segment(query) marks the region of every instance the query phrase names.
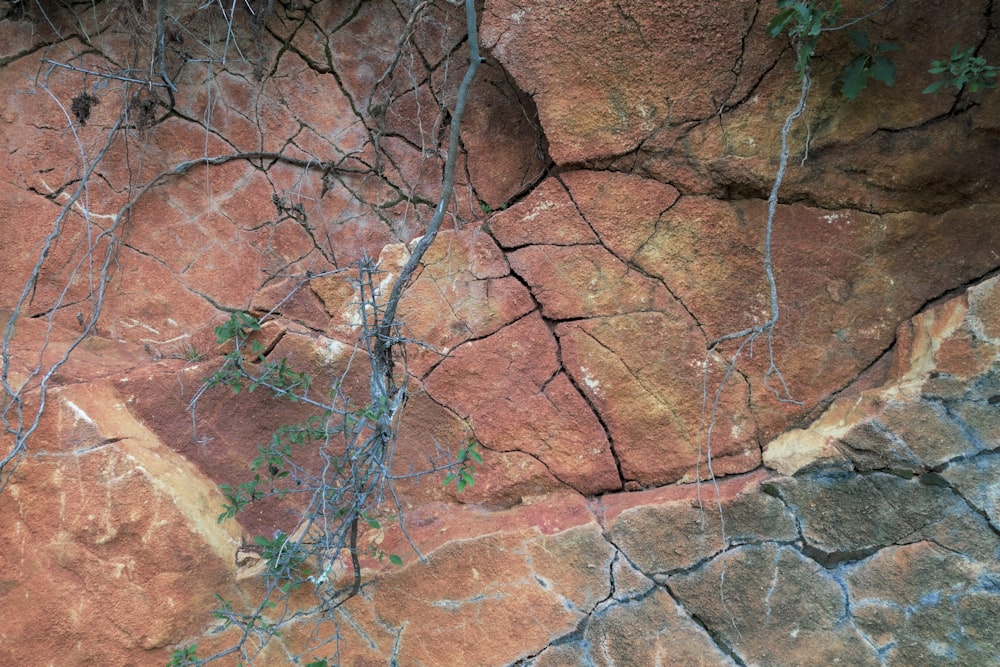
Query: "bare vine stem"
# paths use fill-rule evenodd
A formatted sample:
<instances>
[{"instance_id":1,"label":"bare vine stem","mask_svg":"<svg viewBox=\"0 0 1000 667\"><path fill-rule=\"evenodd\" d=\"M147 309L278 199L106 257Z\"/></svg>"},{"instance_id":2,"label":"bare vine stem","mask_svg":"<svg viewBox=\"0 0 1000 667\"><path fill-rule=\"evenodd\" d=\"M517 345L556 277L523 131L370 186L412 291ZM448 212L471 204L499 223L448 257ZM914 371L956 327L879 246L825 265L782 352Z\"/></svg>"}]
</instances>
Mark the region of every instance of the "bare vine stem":
<instances>
[{"instance_id":1,"label":"bare vine stem","mask_svg":"<svg viewBox=\"0 0 1000 667\"><path fill-rule=\"evenodd\" d=\"M359 344L367 353L369 364L369 406L361 411L349 409L349 401L337 387L333 403L324 404L308 397L305 392L296 392L295 399L323 408L325 414L319 450L327 465L316 476L297 468L295 484L313 495L293 538L283 539L280 553L270 558L264 598L250 613L239 613L227 605L216 614L241 630L236 644L194 663L201 665L237 652L251 660L280 628L307 615L338 622L334 612L361 590L361 571L357 541L360 522L372 523L371 515L388 497L399 512L398 526L420 559L426 560L404 526L401 503L393 487L391 469L400 418L407 400L407 375L405 367L398 382L393 369L398 357L405 361L405 345L410 341L399 334L398 307L425 253L436 238L453 197L455 177L461 142L460 123L480 60L476 22L475 0L464 0L470 63L459 87L451 119L449 144L445 159L441 190L434 213L422 237L417 241L383 305L373 276L379 272L377 264L367 256L358 261L359 276L357 283L360 323ZM283 577L298 581L287 565L280 565L283 555L294 558L314 557L318 571L308 578L320 603L311 610L288 612L287 592L278 581ZM265 375L251 375L241 363L240 338L236 338L235 373L279 395L291 396L290 387ZM348 588L338 588L329 573L345 548L350 560L352 576ZM230 156L192 160L160 175L177 175L198 164L214 164L238 158ZM283 611L274 622L264 620L276 594L283 596ZM333 435L343 436L344 453L333 454L328 448ZM276 153L243 154L242 159L285 159ZM416 474L426 474L449 467L432 463L429 469ZM259 647L253 651L247 644L254 637ZM339 635L327 640L337 645Z\"/></svg>"},{"instance_id":2,"label":"bare vine stem","mask_svg":"<svg viewBox=\"0 0 1000 667\"><path fill-rule=\"evenodd\" d=\"M22 315L22 310L33 296L49 253L59 238L66 219L74 210L81 198L86 198L89 179L98 167L125 122L122 115L109 132L105 143L94 158L89 158L77 139L82 160L85 166L78 185L58 214L51 230L44 240L35 264L18 301L5 325L0 354L0 382L3 388L2 406L0 418L6 431L13 437L13 444L0 460L0 492L2 492L27 451L27 441L38 427L45 408L49 383L54 375L69 359L73 351L93 332L102 309L106 288L116 253L118 241L115 234L124 219L122 215L116 215L111 226L90 239L89 251L73 269L72 275L77 273L101 240L107 239L107 248L96 285L90 295L92 306L83 330L69 345L61 356L43 371L43 358L55 314L63 304L73 280L68 280L47 316L49 323L37 363L20 383L12 382L10 375L13 345L17 323ZM38 397L38 404L31 416L25 414L25 394L31 387L32 381L41 376L35 389ZM88 208L82 207L85 220L90 225Z\"/></svg>"},{"instance_id":3,"label":"bare vine stem","mask_svg":"<svg viewBox=\"0 0 1000 667\"><path fill-rule=\"evenodd\" d=\"M776 280L774 274L772 248L774 220L777 210L779 191L784 179L789 159L789 135L795 121L805 112L811 85L810 71L808 65L801 71L799 100L794 109L786 116L780 132L780 151L778 168L768 199L768 212L765 227L763 267L768 283L771 314L767 322L721 336L709 344L703 364L703 391L701 431L705 433L704 450L708 475L713 487L720 522L721 548L723 553L728 550L726 524L718 481L713 464L712 439L722 395L726 384L735 371L741 354L762 335L766 334L769 364L763 379L764 385L782 402L802 404L792 398L783 376L774 361L773 340L773 330L779 319L780 311ZM708 409L708 369L712 354L722 342L740 340L739 344L726 366L726 370L716 389L710 409ZM736 632L740 634L733 615L729 612L724 593L726 570L723 558L719 585L720 601ZM696 489L698 505L702 506L700 465L702 454L702 442L699 436L696 466ZM781 382L781 392L767 383L772 374ZM706 412L708 417L707 430L705 424Z\"/></svg>"}]
</instances>

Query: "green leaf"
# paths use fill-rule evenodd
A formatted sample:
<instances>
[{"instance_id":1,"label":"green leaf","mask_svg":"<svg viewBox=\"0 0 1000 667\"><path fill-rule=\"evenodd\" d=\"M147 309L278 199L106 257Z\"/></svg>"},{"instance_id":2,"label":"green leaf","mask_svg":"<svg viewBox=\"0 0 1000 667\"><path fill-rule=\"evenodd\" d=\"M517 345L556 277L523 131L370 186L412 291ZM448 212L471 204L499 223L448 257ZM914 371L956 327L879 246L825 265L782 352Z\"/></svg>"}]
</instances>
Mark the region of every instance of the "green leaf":
<instances>
[{"instance_id":1,"label":"green leaf","mask_svg":"<svg viewBox=\"0 0 1000 667\"><path fill-rule=\"evenodd\" d=\"M869 56L863 55L855 58L846 66L840 78L842 82L842 90L845 97L849 100L855 99L860 92L866 87L868 78L872 75L868 69Z\"/></svg>"},{"instance_id":2,"label":"green leaf","mask_svg":"<svg viewBox=\"0 0 1000 667\"><path fill-rule=\"evenodd\" d=\"M795 13L793 9L786 9L774 16L768 25L768 35L773 38L778 36L783 32L794 17Z\"/></svg>"},{"instance_id":3,"label":"green leaf","mask_svg":"<svg viewBox=\"0 0 1000 667\"><path fill-rule=\"evenodd\" d=\"M399 556L394 554L390 554L389 559L392 564L398 566L403 566L403 559Z\"/></svg>"},{"instance_id":4,"label":"green leaf","mask_svg":"<svg viewBox=\"0 0 1000 667\"><path fill-rule=\"evenodd\" d=\"M883 56L877 56L874 60L871 67L871 74L872 78L881 81L890 87L894 85L895 65L891 60Z\"/></svg>"},{"instance_id":5,"label":"green leaf","mask_svg":"<svg viewBox=\"0 0 1000 667\"><path fill-rule=\"evenodd\" d=\"M857 47L863 51L869 51L871 47L867 36L863 31L855 29L856 30L849 30L847 34L849 38Z\"/></svg>"}]
</instances>

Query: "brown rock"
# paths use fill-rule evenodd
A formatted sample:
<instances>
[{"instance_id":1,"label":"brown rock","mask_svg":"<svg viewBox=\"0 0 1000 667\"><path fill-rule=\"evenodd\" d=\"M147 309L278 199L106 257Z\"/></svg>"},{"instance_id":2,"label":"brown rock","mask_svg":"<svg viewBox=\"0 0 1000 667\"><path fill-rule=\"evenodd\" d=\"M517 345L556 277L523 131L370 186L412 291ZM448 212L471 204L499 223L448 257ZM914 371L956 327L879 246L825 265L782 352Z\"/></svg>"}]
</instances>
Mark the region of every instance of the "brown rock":
<instances>
[{"instance_id":1,"label":"brown rock","mask_svg":"<svg viewBox=\"0 0 1000 667\"><path fill-rule=\"evenodd\" d=\"M1000 612L1000 595L981 583L997 573L928 542L888 548L849 569L845 578L851 598L851 612L860 630L868 635L888 665L905 665L927 661L966 664L989 663L996 657L1000 636L986 619Z\"/></svg>"},{"instance_id":2,"label":"brown rock","mask_svg":"<svg viewBox=\"0 0 1000 667\"><path fill-rule=\"evenodd\" d=\"M416 563L382 576L370 599L358 596L344 606L352 621L349 627L340 629L347 639L341 646L343 662L364 659L375 660L386 652L394 652L402 664L507 664L538 652L550 642L574 629L610 592L609 568L614 552L579 496L561 493L537 507L526 505L507 512L485 513L472 509L440 515L439 521L416 529L418 545L426 533L442 546L427 549L428 563ZM490 628L470 642L466 633L454 631L468 622L475 628Z\"/></svg>"},{"instance_id":3,"label":"brown rock","mask_svg":"<svg viewBox=\"0 0 1000 667\"><path fill-rule=\"evenodd\" d=\"M823 465L850 460L859 469L915 472L932 469L994 447L1000 440L1000 426L989 398L996 394L994 375L999 346L995 338L985 334L995 318L992 307L1000 282L995 277L971 288L968 294L960 295L923 312L899 328L898 342L886 384L838 399L808 430L791 430L768 444L764 451L765 464L785 474L793 474L815 464Z\"/></svg>"},{"instance_id":4,"label":"brown rock","mask_svg":"<svg viewBox=\"0 0 1000 667\"><path fill-rule=\"evenodd\" d=\"M1000 527L1000 473L1000 455L988 453L970 460L952 463L943 471L942 476L957 489L959 493L990 521L994 528Z\"/></svg>"},{"instance_id":5,"label":"brown rock","mask_svg":"<svg viewBox=\"0 0 1000 667\"><path fill-rule=\"evenodd\" d=\"M901 544L930 539L945 548L985 561L992 560L1000 547L1000 539L988 529L988 523L961 498L946 487L923 483L920 479L908 480L882 473L871 473L863 476L835 473L805 475L773 482L774 487L799 518L804 542L812 557L829 566L844 560L854 560L893 544Z\"/></svg>"},{"instance_id":6,"label":"brown rock","mask_svg":"<svg viewBox=\"0 0 1000 667\"><path fill-rule=\"evenodd\" d=\"M848 663L854 665L878 665L879 661L873 648L844 615L848 601L845 592L831 574L790 547L767 545L741 547L727 552L694 571L673 576L667 581L668 589L690 613L700 619L714 636L727 645L747 663L783 665Z\"/></svg>"},{"instance_id":7,"label":"brown rock","mask_svg":"<svg viewBox=\"0 0 1000 667\"><path fill-rule=\"evenodd\" d=\"M531 244L554 245L570 245L595 243L597 238L592 228L582 217L579 210L559 178L546 178L528 196L508 209L495 213L488 222L488 228L502 248L511 249Z\"/></svg>"},{"instance_id":8,"label":"brown rock","mask_svg":"<svg viewBox=\"0 0 1000 667\"><path fill-rule=\"evenodd\" d=\"M218 525L215 519L222 499L215 485L188 462L171 451L132 415L122 397L107 383L68 387L51 396L45 438L34 441L34 453L5 488L0 513L11 537L0 558L5 575L1 659L8 664L31 664L40 662L163 665L169 658L169 646L201 632L209 620L202 614L214 604L213 591L231 595L229 580L240 528L235 524Z\"/></svg>"},{"instance_id":9,"label":"brown rock","mask_svg":"<svg viewBox=\"0 0 1000 667\"><path fill-rule=\"evenodd\" d=\"M561 177L583 217L599 236L601 243L623 261L632 262L640 248L650 239L664 213L674 205L679 195L677 189L670 185L626 173L579 170L565 173Z\"/></svg>"},{"instance_id":10,"label":"brown rock","mask_svg":"<svg viewBox=\"0 0 1000 667\"><path fill-rule=\"evenodd\" d=\"M947 114L954 97L921 95L921 90L934 80L927 72L931 59L945 58L955 44L985 39L990 29L981 12L986 5L982 0L972 0L956 6L946 23L932 20L938 5L920 0L899 8L882 24L877 39L895 42L904 48L892 56L896 66L895 87L873 83L856 99L848 102L840 95L838 78L855 51L844 32L824 34L812 64L812 87L806 114L792 127L791 155L781 195L789 201L807 200L827 209L849 208L867 211L920 211L936 213L963 206L971 198L995 199L995 175L978 169L997 149L995 131L999 118L995 105L970 105L954 115ZM793 72L795 56L782 39L771 39L765 32L769 17L761 16L745 34L741 66L733 69L739 81L726 96L717 97L716 114L688 127L672 124L649 137L636 156L620 162L658 179L674 183L687 192L728 197L737 192L765 198L773 182L778 163L780 127L799 98L799 83ZM920 49L907 49L907 44L921 44Z\"/></svg>"},{"instance_id":11,"label":"brown rock","mask_svg":"<svg viewBox=\"0 0 1000 667\"><path fill-rule=\"evenodd\" d=\"M779 207L774 230L774 262L781 314L772 339L774 360L795 399L813 406L847 383L890 345L898 322L920 307L924 302L954 284L939 262L942 256L954 257L956 272L973 278L995 262L991 254L1000 237L984 235L974 210L956 211L940 218L901 214L879 218L854 211L832 212L797 206ZM640 268L663 281L705 329L710 340L766 322L771 314L761 263L761 242L766 212L764 202L750 201L727 203L695 197L682 199L669 210L634 260ZM762 339L752 359L745 348L738 364L754 384L755 412L764 435L772 436L804 409L777 401L761 383L770 362ZM831 298L825 284L829 279L840 279L851 288L848 300ZM772 375L767 382L780 390L781 380ZM727 355L735 353L735 343L724 345Z\"/></svg>"},{"instance_id":12,"label":"brown rock","mask_svg":"<svg viewBox=\"0 0 1000 667\"><path fill-rule=\"evenodd\" d=\"M537 116L532 99L514 88L504 70L488 59L478 71L461 127L462 146L469 152L468 169L478 197L489 209L500 209L538 180L547 166L547 157L544 149L545 141L537 122ZM465 70L456 68L449 75L456 84ZM459 57L465 58L464 51L459 53Z\"/></svg>"},{"instance_id":13,"label":"brown rock","mask_svg":"<svg viewBox=\"0 0 1000 667\"><path fill-rule=\"evenodd\" d=\"M608 430L625 479L649 486L709 476L708 455L716 475L750 471L760 463L754 423L748 412L746 387L741 378L730 373L712 431L711 452L706 444L707 427L706 416L711 414L714 394L706 394L704 368L706 361L704 347L698 344L699 332L682 308L674 304L664 312L646 312L560 324L556 329L566 370L597 411ZM715 387L726 373L717 358L710 358L708 376L709 387Z\"/></svg>"},{"instance_id":14,"label":"brown rock","mask_svg":"<svg viewBox=\"0 0 1000 667\"><path fill-rule=\"evenodd\" d=\"M509 254L510 268L528 284L535 298L542 305L542 313L547 319L560 320L615 315L639 311L655 311L668 309L673 299L661 284L633 270L600 245L564 246L531 245Z\"/></svg>"},{"instance_id":15,"label":"brown rock","mask_svg":"<svg viewBox=\"0 0 1000 667\"><path fill-rule=\"evenodd\" d=\"M760 540L789 541L796 539L797 531L793 517L780 501L760 492L757 485L765 478L759 474L723 480L716 485L710 484L674 486L636 493L605 495L600 503L604 510L604 524L612 541L642 573L649 577L685 570L732 545Z\"/></svg>"},{"instance_id":16,"label":"brown rock","mask_svg":"<svg viewBox=\"0 0 1000 667\"><path fill-rule=\"evenodd\" d=\"M538 656L533 664L537 667L559 667L584 664L598 665L602 667L621 664L639 665L660 664L689 665L693 667L712 667L732 664L730 660L699 625L662 589L657 589L647 596L598 609L588 621L582 639L574 642L550 646Z\"/></svg>"},{"instance_id":17,"label":"brown rock","mask_svg":"<svg viewBox=\"0 0 1000 667\"><path fill-rule=\"evenodd\" d=\"M520 88L533 96L555 161L561 165L628 153L665 123L679 123L716 115L719 103L736 84L736 71L743 46L740 38L752 24L755 13L753 3L736 3L726 12L675 4L630 7L627 12L600 0L594 0L569 6L553 2L536 2L527 7L503 0L498 0L485 5L481 31L483 43L514 77ZM690 76L687 70L689 63L697 63L698 76Z\"/></svg>"},{"instance_id":18,"label":"brown rock","mask_svg":"<svg viewBox=\"0 0 1000 667\"><path fill-rule=\"evenodd\" d=\"M521 450L540 459L556 478L582 493L595 493L621 487L617 471L607 439L599 422L577 390L559 369L556 341L538 314L530 314L490 336L461 345L426 378L425 386L431 396L454 409L463 417L469 419L477 437L489 448L502 451Z\"/></svg>"},{"instance_id":19,"label":"brown rock","mask_svg":"<svg viewBox=\"0 0 1000 667\"><path fill-rule=\"evenodd\" d=\"M414 348L411 371L419 375L465 341L482 338L494 333L532 310L534 305L529 293L517 279L512 277L503 255L492 239L481 230L471 229L463 232L442 232L425 254L419 276L406 292L400 304L399 319L405 326L406 335L433 347L427 353Z\"/></svg>"}]
</instances>

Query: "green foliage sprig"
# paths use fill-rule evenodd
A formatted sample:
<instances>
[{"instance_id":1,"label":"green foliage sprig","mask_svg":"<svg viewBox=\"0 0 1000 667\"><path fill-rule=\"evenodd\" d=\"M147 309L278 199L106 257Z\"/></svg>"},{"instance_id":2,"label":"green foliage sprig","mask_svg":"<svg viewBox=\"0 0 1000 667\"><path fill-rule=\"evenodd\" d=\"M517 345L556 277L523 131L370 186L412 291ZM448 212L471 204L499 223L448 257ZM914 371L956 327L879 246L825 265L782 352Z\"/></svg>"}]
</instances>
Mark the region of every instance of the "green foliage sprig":
<instances>
[{"instance_id":1,"label":"green foliage sprig","mask_svg":"<svg viewBox=\"0 0 1000 667\"><path fill-rule=\"evenodd\" d=\"M839 0L823 4L810 0L777 0L778 11L768 24L768 34L773 38L785 33L795 46L797 55L795 70L802 78L806 76L820 38L824 32L844 29L862 22L894 3L890 0L867 16L838 23L843 13L843 8ZM838 79L844 98L854 100L872 79L891 87L895 84L896 66L888 54L901 50L900 44L889 41L873 42L863 30L855 28L846 33L851 42L860 52L843 69ZM937 93L950 86L959 91L966 90L973 93L996 88L998 68L988 64L987 60L975 53L976 47L963 48L955 44L949 58L932 61L929 72L939 77L922 91L926 94Z\"/></svg>"},{"instance_id":2,"label":"green foliage sprig","mask_svg":"<svg viewBox=\"0 0 1000 667\"><path fill-rule=\"evenodd\" d=\"M929 73L938 75L939 79L925 88L923 92L927 94L936 94L945 87L952 86L959 91L966 87L970 93L996 88L998 68L988 64L985 58L975 55L975 46L963 49L957 44L952 47L950 58L932 61Z\"/></svg>"},{"instance_id":3,"label":"green foliage sprig","mask_svg":"<svg viewBox=\"0 0 1000 667\"><path fill-rule=\"evenodd\" d=\"M893 42L886 41L872 44L867 35L863 31L855 29L848 32L847 35L854 45L863 52L854 58L844 69L839 79L842 84L842 93L849 100L855 99L860 92L865 89L870 78L879 81L892 88L895 82L895 63L885 54L900 51L900 46Z\"/></svg>"},{"instance_id":4,"label":"green foliage sprig","mask_svg":"<svg viewBox=\"0 0 1000 667\"><path fill-rule=\"evenodd\" d=\"M454 481L458 492L463 491L466 487L470 487L474 485L474 463L482 464L483 460L478 450L479 443L470 438L464 448L460 449L456 457L457 469L447 474L442 482L445 487Z\"/></svg>"},{"instance_id":5,"label":"green foliage sprig","mask_svg":"<svg viewBox=\"0 0 1000 667\"><path fill-rule=\"evenodd\" d=\"M799 0L777 0L779 11L768 24L768 34L774 38L787 31L788 36L797 46L797 60L795 70L803 77L815 52L820 35L824 29L834 25L844 11L839 1L833 2L829 8L823 8L813 2L803 2Z\"/></svg>"},{"instance_id":6,"label":"green foliage sprig","mask_svg":"<svg viewBox=\"0 0 1000 667\"><path fill-rule=\"evenodd\" d=\"M357 407L341 389L343 378L333 383L327 400L308 395L314 379L292 368L287 359L273 360L258 338L262 323L247 312L235 312L215 330L218 344L230 346L219 369L206 379L203 389L223 386L236 393L265 388L278 398L298 402L316 409L317 413L297 424L284 425L274 431L269 440L257 445L257 455L250 463L251 478L238 483L219 485L225 500L218 522L233 519L250 506L267 498L283 499L290 494L301 494L308 499L299 527L292 536L279 530L270 537L254 537L255 549L266 567L263 573L267 592L255 610L238 613L234 604L220 597L216 617L242 630L244 643L251 635L265 639L278 633L283 617L270 618L269 613L294 591L310 583L326 615L360 590L361 569L358 557L364 555L401 567L404 558L381 549L377 542L361 549L358 544L359 526L381 531L386 516L381 508L386 497L395 500L390 469L400 411L406 400L405 386L387 390L388 384L376 382L368 403ZM442 451L444 462L432 457L430 469L406 475L412 477L448 469L445 484L454 481L459 491L474 483L474 464L483 462L478 443L470 437L453 460ZM359 264L363 309L374 333L379 317L374 263L364 259ZM342 555L348 553L354 581L348 584L330 574ZM202 664L206 660L195 660L192 648L175 653L175 665ZM297 463L305 452L320 466Z\"/></svg>"}]
</instances>

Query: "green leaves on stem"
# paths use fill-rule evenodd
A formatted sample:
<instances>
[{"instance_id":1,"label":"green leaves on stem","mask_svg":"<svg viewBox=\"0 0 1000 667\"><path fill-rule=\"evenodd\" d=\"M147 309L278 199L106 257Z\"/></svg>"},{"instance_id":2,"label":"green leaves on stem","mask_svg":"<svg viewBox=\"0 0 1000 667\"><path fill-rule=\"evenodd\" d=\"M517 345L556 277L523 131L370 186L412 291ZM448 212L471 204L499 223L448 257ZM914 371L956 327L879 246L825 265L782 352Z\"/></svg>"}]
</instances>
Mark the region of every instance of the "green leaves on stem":
<instances>
[{"instance_id":1,"label":"green leaves on stem","mask_svg":"<svg viewBox=\"0 0 1000 667\"><path fill-rule=\"evenodd\" d=\"M777 0L778 12L768 24L768 33L772 38L786 33L795 46L797 55L795 70L802 77L806 76L820 37L825 32L836 31L855 25L888 7L893 2L885 2L881 8L864 17L844 21L838 25L844 10L838 0L823 2L796 0ZM896 67L888 54L902 50L900 45L890 41L873 42L864 31L856 28L846 32L850 42L859 52L843 69L838 79L844 98L854 100L872 79L891 87L895 84ZM985 58L975 55L976 47L962 48L956 43L949 58L932 61L929 72L939 78L922 91L926 94L937 93L948 87L975 93L997 87L997 68L988 64Z\"/></svg>"},{"instance_id":2,"label":"green leaves on stem","mask_svg":"<svg viewBox=\"0 0 1000 667\"><path fill-rule=\"evenodd\" d=\"M950 58L932 61L929 73L938 75L939 79L925 88L923 92L927 94L937 93L944 88L952 86L959 91L966 87L970 93L996 88L998 68L988 64L985 58L975 55L975 46L963 50L957 44L952 47Z\"/></svg>"},{"instance_id":3,"label":"green leaves on stem","mask_svg":"<svg viewBox=\"0 0 1000 667\"><path fill-rule=\"evenodd\" d=\"M447 474L443 481L443 487L454 482L458 492L463 491L466 487L470 487L474 485L474 463L482 464L483 460L478 450L479 443L471 438L467 441L466 446L460 449L456 457L456 463L457 469Z\"/></svg>"},{"instance_id":4,"label":"green leaves on stem","mask_svg":"<svg viewBox=\"0 0 1000 667\"><path fill-rule=\"evenodd\" d=\"M891 88L895 82L895 63L884 54L900 51L900 46L893 42L881 42L877 44L872 44L866 34L859 30L851 30L847 34L852 43L863 52L857 56L844 68L839 78L842 85L842 94L849 100L853 100L865 88L870 79L880 81Z\"/></svg>"},{"instance_id":5,"label":"green leaves on stem","mask_svg":"<svg viewBox=\"0 0 1000 667\"><path fill-rule=\"evenodd\" d=\"M812 2L804 2L793 0L777 0L779 11L768 24L768 34L772 37L776 37L786 31L790 39L798 45L797 52L798 56L795 69L803 77L815 52L820 35L825 28L833 25L842 13L843 9L839 1L834 1L828 9L824 9Z\"/></svg>"}]
</instances>

